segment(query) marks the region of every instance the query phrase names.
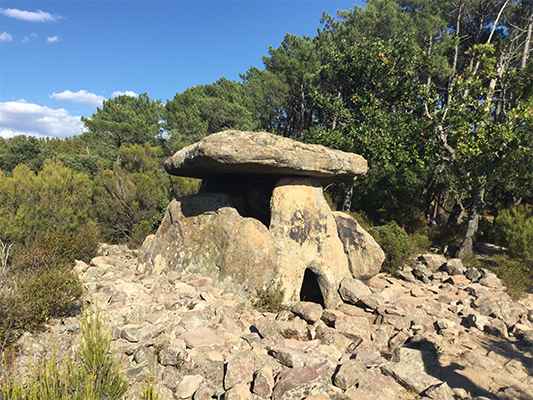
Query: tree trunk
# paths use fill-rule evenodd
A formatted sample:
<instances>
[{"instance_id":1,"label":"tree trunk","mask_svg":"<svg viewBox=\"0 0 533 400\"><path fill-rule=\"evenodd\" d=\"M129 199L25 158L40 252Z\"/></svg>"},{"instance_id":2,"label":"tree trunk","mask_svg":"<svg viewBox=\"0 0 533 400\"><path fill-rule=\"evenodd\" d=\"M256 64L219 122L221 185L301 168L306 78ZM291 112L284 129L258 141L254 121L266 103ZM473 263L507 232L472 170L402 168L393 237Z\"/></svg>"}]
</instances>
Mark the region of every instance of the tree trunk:
<instances>
[{"instance_id":1,"label":"tree trunk","mask_svg":"<svg viewBox=\"0 0 533 400\"><path fill-rule=\"evenodd\" d=\"M528 20L528 25L526 35L526 39L524 43L524 48L521 63L521 68L523 69L527 66L528 58L529 60L530 44L532 39L533 33L533 1L530 6L530 14Z\"/></svg>"},{"instance_id":2,"label":"tree trunk","mask_svg":"<svg viewBox=\"0 0 533 400\"><path fill-rule=\"evenodd\" d=\"M344 192L344 198L342 207L342 211L347 213L350 211L352 202L353 194L354 183L350 183L346 183L345 185Z\"/></svg>"},{"instance_id":3,"label":"tree trunk","mask_svg":"<svg viewBox=\"0 0 533 400\"><path fill-rule=\"evenodd\" d=\"M484 205L484 197L485 187L476 187L471 190L472 199L472 203L468 215L467 230L463 241L460 247L458 254L458 258L463 258L468 254L473 252L473 246L478 229L479 221L479 217Z\"/></svg>"},{"instance_id":4,"label":"tree trunk","mask_svg":"<svg viewBox=\"0 0 533 400\"><path fill-rule=\"evenodd\" d=\"M303 132L305 128L305 112L306 108L305 99L305 92L303 83L301 83L300 86L300 95L299 116L299 124L297 133L297 137L301 139L302 137L303 139Z\"/></svg>"}]
</instances>

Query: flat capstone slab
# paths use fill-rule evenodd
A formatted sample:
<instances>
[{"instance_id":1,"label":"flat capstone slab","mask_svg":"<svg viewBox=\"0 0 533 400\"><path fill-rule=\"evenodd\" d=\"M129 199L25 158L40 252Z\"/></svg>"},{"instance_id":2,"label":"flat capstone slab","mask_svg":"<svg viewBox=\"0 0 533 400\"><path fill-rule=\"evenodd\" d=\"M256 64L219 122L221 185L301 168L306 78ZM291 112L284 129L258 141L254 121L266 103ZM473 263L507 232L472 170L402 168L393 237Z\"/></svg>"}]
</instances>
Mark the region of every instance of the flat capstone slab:
<instances>
[{"instance_id":1,"label":"flat capstone slab","mask_svg":"<svg viewBox=\"0 0 533 400\"><path fill-rule=\"evenodd\" d=\"M305 144L291 139L264 132L246 132L229 130L210 135L198 142L180 150L165 162L164 167L170 175L183 176L204 179L210 176L253 175L261 175L267 177L278 178L284 176L303 176L317 178L321 184L350 182L367 172L367 162L362 156L328 148L320 145Z\"/></svg>"}]
</instances>

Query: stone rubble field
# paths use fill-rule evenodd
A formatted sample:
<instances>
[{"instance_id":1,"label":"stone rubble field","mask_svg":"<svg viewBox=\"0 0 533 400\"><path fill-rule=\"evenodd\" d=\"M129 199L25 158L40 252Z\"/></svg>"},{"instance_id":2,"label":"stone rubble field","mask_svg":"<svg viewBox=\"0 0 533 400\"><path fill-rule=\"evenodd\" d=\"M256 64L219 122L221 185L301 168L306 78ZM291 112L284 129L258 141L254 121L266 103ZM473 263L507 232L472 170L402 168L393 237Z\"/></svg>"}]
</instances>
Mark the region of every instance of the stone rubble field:
<instances>
[{"instance_id":1,"label":"stone rubble field","mask_svg":"<svg viewBox=\"0 0 533 400\"><path fill-rule=\"evenodd\" d=\"M324 309L319 303L293 302L278 314L261 312L252 307L250 301L226 290L232 282L215 285L212 279L181 271L149 276L138 272L136 254L124 247L107 246L104 255L94 258L90 265L78 261L75 268L86 288L87 300L99 307L110 331L117 357L131 386L125 398L135 399L149 377L153 376L160 399L237 399L311 400L478 399L533 400L533 294L517 303L510 299L498 278L487 270L465 269L459 259L446 260L443 256L430 254L420 256L415 267L404 270L398 278L380 273L365 283L346 277L340 284L339 293L344 303L336 309ZM80 324L79 317L70 317L51 325L58 358L74 351ZM50 354L50 332L36 335L25 335L17 343L21 351L14 364L22 370L27 366L31 351L37 360Z\"/></svg>"}]
</instances>

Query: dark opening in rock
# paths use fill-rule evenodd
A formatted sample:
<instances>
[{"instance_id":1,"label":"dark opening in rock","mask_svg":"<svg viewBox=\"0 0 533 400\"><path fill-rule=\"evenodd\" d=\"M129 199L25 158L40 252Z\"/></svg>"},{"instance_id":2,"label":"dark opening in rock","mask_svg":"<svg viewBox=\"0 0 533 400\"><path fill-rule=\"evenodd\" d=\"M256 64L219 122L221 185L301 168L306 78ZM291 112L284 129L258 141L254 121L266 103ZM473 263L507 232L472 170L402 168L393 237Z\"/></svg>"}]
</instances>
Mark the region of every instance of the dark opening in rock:
<instances>
[{"instance_id":1,"label":"dark opening in rock","mask_svg":"<svg viewBox=\"0 0 533 400\"><path fill-rule=\"evenodd\" d=\"M270 201L272 193L277 181L276 178L249 176L211 176L203 180L200 190L201 193L226 193L241 216L254 218L260 221L268 228L270 224L271 213L270 210Z\"/></svg>"},{"instance_id":2,"label":"dark opening in rock","mask_svg":"<svg viewBox=\"0 0 533 400\"><path fill-rule=\"evenodd\" d=\"M305 271L302 286L300 293L300 300L303 301L315 302L325 307L324 300L321 290L318 283L318 276L308 268Z\"/></svg>"}]
</instances>

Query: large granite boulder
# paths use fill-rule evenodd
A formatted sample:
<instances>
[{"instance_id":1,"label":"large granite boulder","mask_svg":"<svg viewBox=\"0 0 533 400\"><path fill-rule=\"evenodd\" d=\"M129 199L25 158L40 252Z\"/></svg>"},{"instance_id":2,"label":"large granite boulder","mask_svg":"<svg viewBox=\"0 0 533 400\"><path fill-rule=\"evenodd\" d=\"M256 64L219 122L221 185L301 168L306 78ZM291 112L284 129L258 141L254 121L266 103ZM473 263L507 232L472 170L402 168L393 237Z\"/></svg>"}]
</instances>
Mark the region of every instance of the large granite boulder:
<instances>
[{"instance_id":1,"label":"large granite boulder","mask_svg":"<svg viewBox=\"0 0 533 400\"><path fill-rule=\"evenodd\" d=\"M249 174L276 177L280 178L289 175L312 177L319 179L322 184L337 182L349 182L366 173L367 169L367 161L359 155L331 149L318 145L305 144L283 137L264 132L245 132L229 130L207 136L199 142L180 150L165 162L164 166L168 173L172 175L193 177L202 179L213 176Z\"/></svg>"},{"instance_id":2,"label":"large granite boulder","mask_svg":"<svg viewBox=\"0 0 533 400\"><path fill-rule=\"evenodd\" d=\"M327 308L335 308L341 301L338 291L341 280L347 277L368 278L378 273L385 255L374 240L347 214L332 212L324 197L321 185L336 182L350 182L366 172L366 161L359 155L301 143L282 137L263 132L256 133L232 131L226 131L208 136L199 142L181 150L165 162L165 168L170 174L203 178L199 194L173 200L155 236L148 237L139 252L138 271L157 273L174 270L199 273L221 281L229 277L253 293L256 288L280 284L285 291L285 300L300 300L316 302Z\"/></svg>"}]
</instances>

